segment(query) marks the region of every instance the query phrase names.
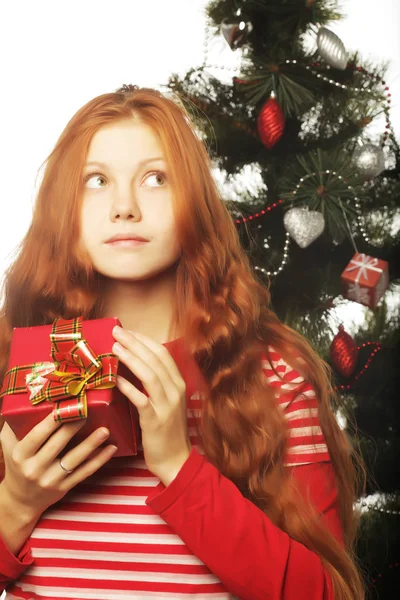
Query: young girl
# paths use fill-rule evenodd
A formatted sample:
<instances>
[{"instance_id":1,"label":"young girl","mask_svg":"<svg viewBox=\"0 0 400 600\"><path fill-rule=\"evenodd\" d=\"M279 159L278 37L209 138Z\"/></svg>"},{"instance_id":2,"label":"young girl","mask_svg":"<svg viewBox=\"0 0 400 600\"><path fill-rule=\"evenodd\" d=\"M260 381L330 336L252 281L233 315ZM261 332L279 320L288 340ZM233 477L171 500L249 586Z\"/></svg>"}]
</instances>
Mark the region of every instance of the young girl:
<instances>
[{"instance_id":1,"label":"young girl","mask_svg":"<svg viewBox=\"0 0 400 600\"><path fill-rule=\"evenodd\" d=\"M353 550L357 524L353 510L359 476L353 461L363 464L337 423L330 402L334 398L329 369L301 335L281 323L270 309L269 289L256 279L233 222L213 180L209 155L182 103L153 89L126 86L87 102L70 120L48 159L31 224L16 260L6 274L1 327L1 380L6 373L12 328L52 323L56 317L89 319L118 316L123 327L113 332L116 344L113 349L131 377L117 379L119 388L138 410L141 434L137 457L113 457L114 448L101 446L100 429L65 454L63 450L83 422L56 425L51 414L19 441L6 423L0 435L4 461L0 492L0 590L7 588L6 599L74 599L78 600L165 599L332 600L364 598L364 589Z\"/></svg>"}]
</instances>

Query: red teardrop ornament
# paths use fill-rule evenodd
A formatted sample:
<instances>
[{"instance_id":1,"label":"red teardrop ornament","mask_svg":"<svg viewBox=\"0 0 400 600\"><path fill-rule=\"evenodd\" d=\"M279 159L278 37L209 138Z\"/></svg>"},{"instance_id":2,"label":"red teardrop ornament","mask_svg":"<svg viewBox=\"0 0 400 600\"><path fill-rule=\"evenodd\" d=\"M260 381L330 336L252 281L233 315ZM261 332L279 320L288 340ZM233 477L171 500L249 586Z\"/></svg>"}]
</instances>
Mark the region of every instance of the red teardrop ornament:
<instances>
[{"instance_id":1,"label":"red teardrop ornament","mask_svg":"<svg viewBox=\"0 0 400 600\"><path fill-rule=\"evenodd\" d=\"M273 96L263 106L258 116L257 125L258 132L263 143L268 149L272 148L279 140L282 137L285 125L285 117L279 104Z\"/></svg>"},{"instance_id":2,"label":"red teardrop ornament","mask_svg":"<svg viewBox=\"0 0 400 600\"><path fill-rule=\"evenodd\" d=\"M340 324L338 333L334 338L330 347L330 352L333 363L338 372L345 377L349 377L355 370L358 358L358 349L352 337L344 330L344 326Z\"/></svg>"}]
</instances>

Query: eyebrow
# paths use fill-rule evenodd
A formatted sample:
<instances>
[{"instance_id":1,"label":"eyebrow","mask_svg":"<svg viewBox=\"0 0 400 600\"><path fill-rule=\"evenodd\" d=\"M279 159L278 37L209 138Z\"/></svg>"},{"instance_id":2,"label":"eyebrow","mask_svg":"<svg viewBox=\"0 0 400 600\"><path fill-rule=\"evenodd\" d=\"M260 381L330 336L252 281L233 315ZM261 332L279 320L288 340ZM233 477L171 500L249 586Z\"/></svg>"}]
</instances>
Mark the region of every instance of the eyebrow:
<instances>
[{"instance_id":1,"label":"eyebrow","mask_svg":"<svg viewBox=\"0 0 400 600\"><path fill-rule=\"evenodd\" d=\"M150 162L161 161L165 162L165 159L161 157L151 157L138 162L137 166L139 167L144 165L150 163ZM98 166L102 168L106 169L110 168L104 163L100 162L87 162L89 163L85 164L84 168L86 168L90 166Z\"/></svg>"}]
</instances>

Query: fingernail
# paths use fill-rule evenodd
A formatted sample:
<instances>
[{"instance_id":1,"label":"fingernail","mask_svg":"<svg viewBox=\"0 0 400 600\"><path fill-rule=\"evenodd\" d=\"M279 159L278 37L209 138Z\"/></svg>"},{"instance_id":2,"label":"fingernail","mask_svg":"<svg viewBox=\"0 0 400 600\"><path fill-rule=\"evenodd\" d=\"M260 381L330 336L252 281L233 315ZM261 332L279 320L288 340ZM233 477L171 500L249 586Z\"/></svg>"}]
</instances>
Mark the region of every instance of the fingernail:
<instances>
[{"instance_id":1,"label":"fingernail","mask_svg":"<svg viewBox=\"0 0 400 600\"><path fill-rule=\"evenodd\" d=\"M99 432L99 439L105 439L109 436L110 432L107 430L101 430L101 432Z\"/></svg>"},{"instance_id":2,"label":"fingernail","mask_svg":"<svg viewBox=\"0 0 400 600\"><path fill-rule=\"evenodd\" d=\"M122 353L124 349L123 348L120 344L116 342L113 346L113 352L118 353Z\"/></svg>"}]
</instances>

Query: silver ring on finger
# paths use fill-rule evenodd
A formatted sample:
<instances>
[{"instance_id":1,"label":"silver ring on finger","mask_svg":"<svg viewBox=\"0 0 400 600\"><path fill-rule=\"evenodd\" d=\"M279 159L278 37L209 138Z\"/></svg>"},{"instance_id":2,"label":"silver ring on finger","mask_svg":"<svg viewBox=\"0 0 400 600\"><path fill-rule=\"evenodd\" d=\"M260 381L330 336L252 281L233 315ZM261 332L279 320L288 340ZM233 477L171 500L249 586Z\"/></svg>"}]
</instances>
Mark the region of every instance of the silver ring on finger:
<instances>
[{"instance_id":1,"label":"silver ring on finger","mask_svg":"<svg viewBox=\"0 0 400 600\"><path fill-rule=\"evenodd\" d=\"M62 460L60 457L59 462L59 463L61 467L65 472L69 474L73 472L75 470L73 469L70 470L66 468L65 467L62 463Z\"/></svg>"}]
</instances>

